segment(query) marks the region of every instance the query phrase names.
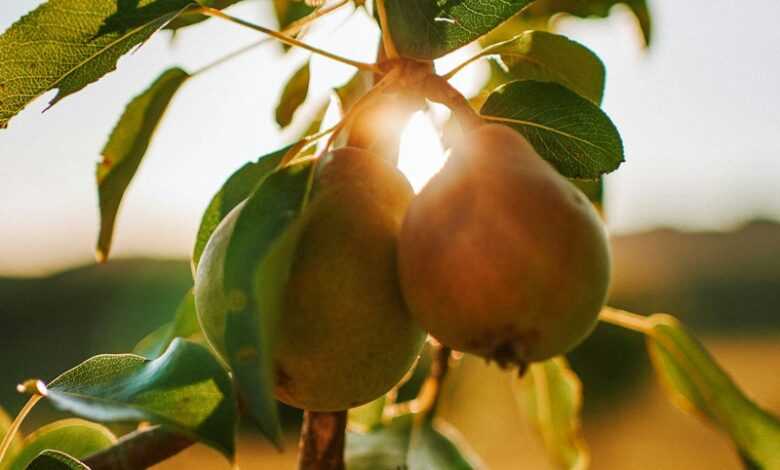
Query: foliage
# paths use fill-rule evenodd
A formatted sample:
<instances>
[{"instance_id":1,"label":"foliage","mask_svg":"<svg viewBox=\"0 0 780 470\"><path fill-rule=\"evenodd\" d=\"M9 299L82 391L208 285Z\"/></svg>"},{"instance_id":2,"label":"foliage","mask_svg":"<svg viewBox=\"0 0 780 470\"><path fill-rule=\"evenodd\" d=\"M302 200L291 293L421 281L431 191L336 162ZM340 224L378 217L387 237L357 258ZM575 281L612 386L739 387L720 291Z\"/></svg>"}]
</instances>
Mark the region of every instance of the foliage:
<instances>
[{"instance_id":1,"label":"foliage","mask_svg":"<svg viewBox=\"0 0 780 470\"><path fill-rule=\"evenodd\" d=\"M617 169L626 158L619 132L601 107L607 70L596 54L575 41L551 32L556 16L607 17L617 3L628 7L637 20L646 46L651 40L651 15L645 0L505 0L418 1L390 0L331 2L274 0L272 7L280 30L293 28L287 35L231 16L223 11L241 0L48 0L0 34L0 129L39 95L57 89L50 106L95 82L115 69L120 58L161 30L177 31L215 17L273 36L286 47L295 46L358 68L352 80L335 90L343 120L333 128L321 131L328 103L321 104L296 142L245 164L230 176L205 209L193 248L192 265L196 278L209 275L224 287L230 309L221 343L205 346L193 293L186 294L172 320L141 340L132 354L95 356L45 384L26 389L63 410L99 422L150 422L215 448L233 459L239 407L276 446L281 440L270 349L277 338L283 291L302 229L313 180L317 177L318 141L327 136L323 149L349 142L379 142L376 153L393 162L403 121L432 101L446 105L454 115L446 129L448 145L478 122L499 122L518 132L562 175L572 179L598 205L603 198L603 176ZM668 316L641 317L606 308L601 320L646 334L652 363L676 404L703 417L729 434L750 468L780 469L780 422L746 397L688 330ZM435 414L451 352L443 346L444 355L423 357L407 385L349 413L351 423L346 442L347 468L470 469L480 464L455 431ZM97 246L98 260L106 261L120 204L152 141L153 135L179 88L193 76L230 59L234 54L192 74L173 66L129 103L108 139L96 172L101 221ZM589 457L578 422L583 400L580 383L563 356L531 366L525 377L515 383L518 404L538 431L558 468L586 468ZM74 419L54 422L25 437L13 431L29 409L13 423L0 413L0 469L84 469L88 455L115 445L116 437L99 424ZM381 31L382 46L377 63L362 63L332 54L301 41L303 32L322 15L346 6L370 9ZM311 96L312 72L308 58L281 87L274 115L280 127L287 128ZM487 58L491 76L478 96L464 97L446 82L470 62ZM433 73L433 60L476 41L482 50L444 76ZM212 272L198 265L218 232L229 238L223 262ZM368 108L391 113L388 100L400 105L391 125L365 124ZM354 137L358 130L377 135Z\"/></svg>"}]
</instances>

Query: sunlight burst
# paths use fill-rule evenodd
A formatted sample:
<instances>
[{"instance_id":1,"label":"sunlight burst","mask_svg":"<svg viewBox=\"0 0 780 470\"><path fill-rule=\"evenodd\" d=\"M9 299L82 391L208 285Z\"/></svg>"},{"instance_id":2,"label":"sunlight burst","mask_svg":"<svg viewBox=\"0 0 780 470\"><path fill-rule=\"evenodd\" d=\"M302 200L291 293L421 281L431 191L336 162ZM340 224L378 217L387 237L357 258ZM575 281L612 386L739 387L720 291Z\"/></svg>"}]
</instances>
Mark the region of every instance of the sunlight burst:
<instances>
[{"instance_id":1,"label":"sunlight burst","mask_svg":"<svg viewBox=\"0 0 780 470\"><path fill-rule=\"evenodd\" d=\"M400 145L399 168L407 177L416 193L420 191L430 178L434 176L441 168L446 160L446 155L437 130L428 115L422 112L417 112L412 117L402 135Z\"/></svg>"}]
</instances>

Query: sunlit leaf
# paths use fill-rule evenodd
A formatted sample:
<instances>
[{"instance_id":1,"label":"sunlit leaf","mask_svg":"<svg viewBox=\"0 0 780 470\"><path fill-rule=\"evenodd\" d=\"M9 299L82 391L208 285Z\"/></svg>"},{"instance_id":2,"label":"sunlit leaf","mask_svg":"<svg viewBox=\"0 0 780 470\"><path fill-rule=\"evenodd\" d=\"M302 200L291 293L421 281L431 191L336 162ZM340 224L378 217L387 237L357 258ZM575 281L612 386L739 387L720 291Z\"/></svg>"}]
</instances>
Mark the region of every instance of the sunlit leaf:
<instances>
[{"instance_id":1,"label":"sunlit leaf","mask_svg":"<svg viewBox=\"0 0 780 470\"><path fill-rule=\"evenodd\" d=\"M116 441L116 437L104 426L79 419L66 419L49 424L40 428L25 438L22 449L7 468L9 470L24 470L43 450L53 450L62 452L76 459L81 459L113 445Z\"/></svg>"},{"instance_id":2,"label":"sunlit leaf","mask_svg":"<svg viewBox=\"0 0 780 470\"><path fill-rule=\"evenodd\" d=\"M292 146L288 146L261 157L255 162L246 163L229 177L220 189L212 198L202 217L196 238L196 242L193 252L193 268L197 267L204 249L210 237L219 224L231 210L248 197L258 184L278 166L283 156L289 151Z\"/></svg>"},{"instance_id":3,"label":"sunlit leaf","mask_svg":"<svg viewBox=\"0 0 780 470\"><path fill-rule=\"evenodd\" d=\"M523 80L550 81L559 83L597 104L601 103L603 96L606 71L602 62L594 53L584 46L563 36L542 31L528 31L491 49L495 54L500 54L503 62L508 68L509 74L516 79Z\"/></svg>"},{"instance_id":4,"label":"sunlit leaf","mask_svg":"<svg viewBox=\"0 0 780 470\"><path fill-rule=\"evenodd\" d=\"M213 255L218 259L225 257L222 271L208 272L208 276L218 276L211 283L222 283L232 309L225 312L224 337L219 349L225 351L247 411L264 435L277 445L281 445L281 431L277 408L273 393L274 381L271 354L282 301L282 296L292 262L294 249L303 227L301 212L308 198L314 166L312 160L284 167L270 174L247 200L245 204L236 208L241 213L219 232L229 239L224 254ZM204 274L199 270L198 279Z\"/></svg>"},{"instance_id":5,"label":"sunlit leaf","mask_svg":"<svg viewBox=\"0 0 780 470\"><path fill-rule=\"evenodd\" d=\"M136 172L147 150L155 130L174 95L190 75L177 67L166 71L145 91L130 102L112 132L102 152L102 160L97 166L96 172L101 216L100 232L97 244L97 258L103 262L108 256L111 245L116 215L125 192Z\"/></svg>"},{"instance_id":6,"label":"sunlit leaf","mask_svg":"<svg viewBox=\"0 0 780 470\"><path fill-rule=\"evenodd\" d=\"M234 438L237 416L230 378L214 356L203 346L177 338L160 358L153 360L130 354L96 356L59 376L47 385L45 395L56 407L86 418L103 422L134 422L147 421L163 425L176 432L211 446L232 458L235 449Z\"/></svg>"},{"instance_id":7,"label":"sunlit leaf","mask_svg":"<svg viewBox=\"0 0 780 470\"><path fill-rule=\"evenodd\" d=\"M288 81L284 88L275 112L275 118L278 125L283 128L288 126L292 121L295 113L298 109L305 101L308 95L310 79L310 64L308 60L304 65L297 70Z\"/></svg>"},{"instance_id":8,"label":"sunlit leaf","mask_svg":"<svg viewBox=\"0 0 780 470\"><path fill-rule=\"evenodd\" d=\"M588 451L581 432L582 387L579 380L562 356L540 363L532 364L522 379L518 381L515 393L518 402L539 433L551 458L559 468L569 470L582 470L587 468L590 459Z\"/></svg>"},{"instance_id":9,"label":"sunlit leaf","mask_svg":"<svg viewBox=\"0 0 780 470\"><path fill-rule=\"evenodd\" d=\"M414 415L403 415L384 425L376 426L369 432L348 432L345 455L347 470L469 470L477 467L472 462L471 452L465 445L462 439L454 429L442 421L425 418L415 420Z\"/></svg>"},{"instance_id":10,"label":"sunlit leaf","mask_svg":"<svg viewBox=\"0 0 780 470\"><path fill-rule=\"evenodd\" d=\"M22 437L20 432L17 432L16 435L11 442L5 456L6 461L11 461L16 454L21 450ZM12 423L12 420L2 408L0 408L0 442L2 442L6 435ZM0 469L2 469L2 465L0 463Z\"/></svg>"},{"instance_id":11,"label":"sunlit leaf","mask_svg":"<svg viewBox=\"0 0 780 470\"><path fill-rule=\"evenodd\" d=\"M19 20L0 37L0 128L7 126L8 121L34 99L49 90L59 89L50 105L79 90L115 69L120 57L147 39L156 31L174 18L184 9L195 4L192 0L138 0L132 1L108 0L49 0Z\"/></svg>"},{"instance_id":12,"label":"sunlit leaf","mask_svg":"<svg viewBox=\"0 0 780 470\"><path fill-rule=\"evenodd\" d=\"M532 81L514 81L501 87L491 94L483 106L481 113L510 126L526 137L540 155L552 164L565 177L593 179L616 169L624 159L622 142L619 133L607 115L595 104L557 83Z\"/></svg>"},{"instance_id":13,"label":"sunlit leaf","mask_svg":"<svg viewBox=\"0 0 780 470\"><path fill-rule=\"evenodd\" d=\"M398 51L403 56L426 60L438 58L479 38L511 17L532 1L530 0L509 0L498 2L490 0L463 0L457 1L415 0L413 8L407 0L385 0L390 33Z\"/></svg>"},{"instance_id":14,"label":"sunlit leaf","mask_svg":"<svg viewBox=\"0 0 780 470\"><path fill-rule=\"evenodd\" d=\"M367 432L373 429L381 423L382 418L385 405L387 400L384 395L379 398L361 406L349 410L348 415L348 422L349 428L355 430L363 432Z\"/></svg>"},{"instance_id":15,"label":"sunlit leaf","mask_svg":"<svg viewBox=\"0 0 780 470\"><path fill-rule=\"evenodd\" d=\"M315 8L309 5L309 2L302 0L273 0L273 5L279 29L284 30L296 21L301 19L313 12ZM283 49L288 50L289 46L283 44Z\"/></svg>"},{"instance_id":16,"label":"sunlit leaf","mask_svg":"<svg viewBox=\"0 0 780 470\"><path fill-rule=\"evenodd\" d=\"M132 352L148 359L155 359L162 355L176 337L184 338L203 343L204 339L198 321L195 306L194 296L191 289L179 304L172 322L167 323L148 335L137 344Z\"/></svg>"},{"instance_id":17,"label":"sunlit leaf","mask_svg":"<svg viewBox=\"0 0 780 470\"><path fill-rule=\"evenodd\" d=\"M368 71L361 70L355 73L350 80L335 89L340 107L342 115L349 111L356 102L371 89L374 83L373 73Z\"/></svg>"},{"instance_id":18,"label":"sunlit leaf","mask_svg":"<svg viewBox=\"0 0 780 470\"><path fill-rule=\"evenodd\" d=\"M648 318L653 330L648 337L648 349L655 369L675 404L684 410L704 417L727 433L739 449L743 458L757 468L772 470L780 469L780 420L762 409L748 398L720 367L699 341L695 338L673 317L658 314Z\"/></svg>"},{"instance_id":19,"label":"sunlit leaf","mask_svg":"<svg viewBox=\"0 0 780 470\"><path fill-rule=\"evenodd\" d=\"M86 465L77 459L65 453L53 450L45 450L38 455L26 468L29 470L90 470Z\"/></svg>"}]
</instances>

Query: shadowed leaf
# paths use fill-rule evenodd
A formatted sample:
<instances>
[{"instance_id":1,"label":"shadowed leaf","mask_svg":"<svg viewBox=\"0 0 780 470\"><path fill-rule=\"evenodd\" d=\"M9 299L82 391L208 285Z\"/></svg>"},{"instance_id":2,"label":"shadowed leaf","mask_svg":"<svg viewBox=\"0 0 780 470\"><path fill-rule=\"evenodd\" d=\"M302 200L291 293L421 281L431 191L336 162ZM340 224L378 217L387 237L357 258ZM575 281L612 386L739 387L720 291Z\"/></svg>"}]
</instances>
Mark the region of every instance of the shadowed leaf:
<instances>
[{"instance_id":1,"label":"shadowed leaf","mask_svg":"<svg viewBox=\"0 0 780 470\"><path fill-rule=\"evenodd\" d=\"M130 102L111 134L102 152L102 161L97 165L96 174L99 195L101 222L97 246L97 257L99 261L106 261L110 250L116 216L125 192L136 172L147 150L155 130L175 93L190 75L177 67L166 71L145 91Z\"/></svg>"},{"instance_id":2,"label":"shadowed leaf","mask_svg":"<svg viewBox=\"0 0 780 470\"><path fill-rule=\"evenodd\" d=\"M115 69L119 58L143 42L186 8L196 4L191 0L138 0L130 2L117 0L49 0L19 20L0 36L0 128L7 126L8 121L34 99L49 90L59 89L50 105L79 90Z\"/></svg>"},{"instance_id":3,"label":"shadowed leaf","mask_svg":"<svg viewBox=\"0 0 780 470\"><path fill-rule=\"evenodd\" d=\"M308 60L302 67L298 69L288 81L284 88L275 112L275 118L280 127L285 128L292 122L295 113L298 109L305 101L308 95L310 79L310 64Z\"/></svg>"},{"instance_id":4,"label":"shadowed leaf","mask_svg":"<svg viewBox=\"0 0 780 470\"><path fill-rule=\"evenodd\" d=\"M86 465L77 459L65 453L53 450L45 450L38 455L27 467L27 470L90 470Z\"/></svg>"},{"instance_id":5,"label":"shadowed leaf","mask_svg":"<svg viewBox=\"0 0 780 470\"><path fill-rule=\"evenodd\" d=\"M204 346L177 338L160 358L151 361L132 354L108 355L95 356L61 375L48 384L45 395L56 407L86 418L103 422L134 422L147 421L165 426L173 431L216 448L231 459L235 453L234 437L237 415L230 377L217 360Z\"/></svg>"},{"instance_id":6,"label":"shadowed leaf","mask_svg":"<svg viewBox=\"0 0 780 470\"><path fill-rule=\"evenodd\" d=\"M562 175L572 178L594 179L617 168L624 159L622 142L619 133L607 115L593 103L559 84L550 82L516 81L502 86L489 96L481 111L482 115L491 117L513 128L525 136L540 155L554 166Z\"/></svg>"},{"instance_id":7,"label":"shadowed leaf","mask_svg":"<svg viewBox=\"0 0 780 470\"><path fill-rule=\"evenodd\" d=\"M440 57L477 39L507 20L531 2L531 0L507 0L499 2L488 0L463 0L457 1L415 0L412 5L406 0L385 0L389 29L396 47L401 55L418 59L431 60Z\"/></svg>"}]
</instances>

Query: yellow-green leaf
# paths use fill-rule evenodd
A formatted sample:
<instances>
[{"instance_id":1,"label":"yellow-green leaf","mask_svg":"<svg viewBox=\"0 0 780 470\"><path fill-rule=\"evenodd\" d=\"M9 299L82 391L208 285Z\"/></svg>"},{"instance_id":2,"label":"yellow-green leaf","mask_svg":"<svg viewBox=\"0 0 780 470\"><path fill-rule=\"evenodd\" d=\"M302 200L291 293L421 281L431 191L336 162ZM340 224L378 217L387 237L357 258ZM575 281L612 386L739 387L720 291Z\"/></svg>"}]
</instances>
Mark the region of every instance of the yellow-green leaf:
<instances>
[{"instance_id":1,"label":"yellow-green leaf","mask_svg":"<svg viewBox=\"0 0 780 470\"><path fill-rule=\"evenodd\" d=\"M7 461L11 461L14 457L21 449L22 436L20 432L17 432L10 444L4 459ZM12 424L12 420L2 408L0 408L0 442L2 442ZM0 469L4 468L0 463Z\"/></svg>"},{"instance_id":2,"label":"yellow-green leaf","mask_svg":"<svg viewBox=\"0 0 780 470\"><path fill-rule=\"evenodd\" d=\"M704 417L727 433L739 449L741 454L754 465L765 470L780 470L780 420L762 409L747 397L721 368L698 340L691 335L676 319L667 315L658 314L649 317L648 348L653 365L674 403L684 410Z\"/></svg>"},{"instance_id":3,"label":"yellow-green leaf","mask_svg":"<svg viewBox=\"0 0 780 470\"><path fill-rule=\"evenodd\" d=\"M582 385L563 357L557 357L544 362L532 364L523 378L516 383L515 395L520 405L539 433L549 454L558 467L566 470L587 469L590 458L589 453L581 431Z\"/></svg>"},{"instance_id":4,"label":"yellow-green leaf","mask_svg":"<svg viewBox=\"0 0 780 470\"><path fill-rule=\"evenodd\" d=\"M50 106L67 96L78 91L115 69L119 58L141 43L187 8L196 5L192 0L49 0L19 20L0 36L0 128L6 127L9 120L34 99L49 90L59 89Z\"/></svg>"},{"instance_id":5,"label":"yellow-green leaf","mask_svg":"<svg viewBox=\"0 0 780 470\"><path fill-rule=\"evenodd\" d=\"M130 102L111 134L102 152L102 161L97 165L96 174L100 207L101 223L96 252L98 260L103 261L107 258L110 250L116 216L122 199L145 154L155 130L175 93L190 75L178 67L166 71L145 91Z\"/></svg>"},{"instance_id":6,"label":"yellow-green leaf","mask_svg":"<svg viewBox=\"0 0 780 470\"><path fill-rule=\"evenodd\" d=\"M73 457L65 453L54 450L45 450L38 455L27 467L27 470L90 470L84 463Z\"/></svg>"},{"instance_id":7,"label":"yellow-green leaf","mask_svg":"<svg viewBox=\"0 0 780 470\"><path fill-rule=\"evenodd\" d=\"M17 455L7 468L7 470L25 470L32 461L44 450L54 450L63 452L77 459L83 458L113 445L116 441L116 437L104 426L79 419L66 419L43 426L25 438L21 452Z\"/></svg>"},{"instance_id":8,"label":"yellow-green leaf","mask_svg":"<svg viewBox=\"0 0 780 470\"><path fill-rule=\"evenodd\" d=\"M177 308L173 321L165 324L142 339L134 348L133 353L151 359L155 359L162 355L176 337L188 339L204 344L206 343L198 322L193 293L191 289L182 300Z\"/></svg>"}]
</instances>

